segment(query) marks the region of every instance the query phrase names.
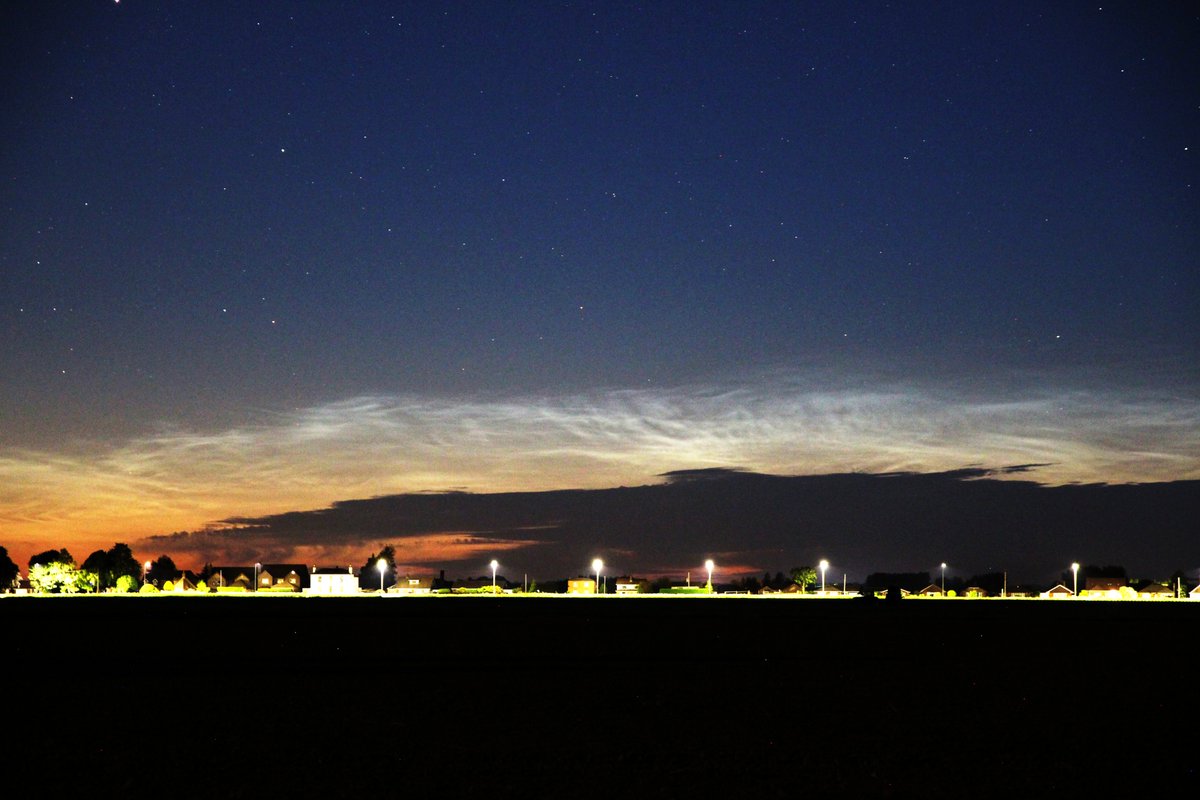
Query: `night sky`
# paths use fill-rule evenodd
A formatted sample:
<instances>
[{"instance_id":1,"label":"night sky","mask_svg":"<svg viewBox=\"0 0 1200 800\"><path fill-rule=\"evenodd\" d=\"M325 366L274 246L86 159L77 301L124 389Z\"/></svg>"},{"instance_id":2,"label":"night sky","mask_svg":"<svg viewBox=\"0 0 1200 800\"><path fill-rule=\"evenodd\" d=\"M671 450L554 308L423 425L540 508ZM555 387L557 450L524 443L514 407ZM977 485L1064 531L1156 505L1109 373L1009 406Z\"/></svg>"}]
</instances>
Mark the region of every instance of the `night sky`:
<instances>
[{"instance_id":1,"label":"night sky","mask_svg":"<svg viewBox=\"0 0 1200 800\"><path fill-rule=\"evenodd\" d=\"M1200 161L1200 17L1184 3L662 3L224 3L9 2L0 13L0 178L0 541L19 563L43 548L68 546L80 561L96 546L392 493L533 491L654 484L665 471L727 467L784 475L1044 465L1019 477L1051 484L1200 479ZM374 530L358 542L305 540L302 561L358 559L381 541ZM433 550L412 566L433 568L452 553Z\"/></svg>"}]
</instances>

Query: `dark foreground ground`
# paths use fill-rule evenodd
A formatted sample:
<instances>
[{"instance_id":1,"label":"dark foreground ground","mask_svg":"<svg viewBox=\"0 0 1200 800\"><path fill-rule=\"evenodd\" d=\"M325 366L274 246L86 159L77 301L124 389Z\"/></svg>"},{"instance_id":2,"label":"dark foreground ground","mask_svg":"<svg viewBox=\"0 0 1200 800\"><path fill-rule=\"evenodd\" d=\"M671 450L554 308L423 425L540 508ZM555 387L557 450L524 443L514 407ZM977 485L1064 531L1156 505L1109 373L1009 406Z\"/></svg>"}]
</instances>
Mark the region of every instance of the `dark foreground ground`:
<instances>
[{"instance_id":1,"label":"dark foreground ground","mask_svg":"<svg viewBox=\"0 0 1200 800\"><path fill-rule=\"evenodd\" d=\"M919 792L958 797L1071 797L1088 790L1158 794L1200 785L1199 604L994 601L824 601L769 598L130 598L16 598L0 600L6 659L4 786L48 796L387 797L410 795L579 796L907 797Z\"/></svg>"}]
</instances>

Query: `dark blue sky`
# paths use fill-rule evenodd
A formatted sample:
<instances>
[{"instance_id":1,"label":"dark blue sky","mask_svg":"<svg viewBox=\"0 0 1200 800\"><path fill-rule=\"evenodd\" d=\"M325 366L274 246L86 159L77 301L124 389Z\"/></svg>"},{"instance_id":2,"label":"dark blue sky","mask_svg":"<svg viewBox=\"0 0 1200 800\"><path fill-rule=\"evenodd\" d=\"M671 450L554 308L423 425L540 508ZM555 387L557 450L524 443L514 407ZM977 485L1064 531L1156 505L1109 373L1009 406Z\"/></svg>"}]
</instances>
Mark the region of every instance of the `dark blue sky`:
<instances>
[{"instance_id":1,"label":"dark blue sky","mask_svg":"<svg viewBox=\"0 0 1200 800\"><path fill-rule=\"evenodd\" d=\"M625 392L658 392L631 413L649 426L695 419L677 408L737 391L783 398L793 386L836 394L857 423L913 413L865 411L844 398L869 394L972 409L971 430L988 432L990 403L1045 403L1089 427L1106 407L1126 424L1153 404L1153 431L1118 429L1112 477L1127 478L1138 448L1160 458L1147 476L1197 475L1198 141L1197 14L1184 4L734 3L207 4L118 2L8 4L0 21L4 95L0 240L0 414L7 473L28 483L6 499L9 519L25 524L55 511L28 511L39 471L64 460L112 478L162 435L218 438L321 418L327 434L361 424L335 413L369 398L429 405L412 418L457 448L459 462L512 444L475 416L463 435L462 408L514 407L594 412ZM693 442L680 452L659 441L643 472L712 465L820 470L829 459L748 460ZM323 473L328 502L359 490L426 486L409 467L387 475L385 486ZM955 438L943 423L915 422L890 443L897 450ZM520 447L504 477L464 475L468 488L522 488ZM900 466L954 467L987 448L962 446L962 456L892 458ZM1047 450L1091 434L1073 430L1050 440L998 426ZM251 471L262 445L225 459ZM734 401L704 419L742 413ZM1089 396L1083 413L1060 397ZM457 484L450 468L429 481Z\"/></svg>"}]
</instances>

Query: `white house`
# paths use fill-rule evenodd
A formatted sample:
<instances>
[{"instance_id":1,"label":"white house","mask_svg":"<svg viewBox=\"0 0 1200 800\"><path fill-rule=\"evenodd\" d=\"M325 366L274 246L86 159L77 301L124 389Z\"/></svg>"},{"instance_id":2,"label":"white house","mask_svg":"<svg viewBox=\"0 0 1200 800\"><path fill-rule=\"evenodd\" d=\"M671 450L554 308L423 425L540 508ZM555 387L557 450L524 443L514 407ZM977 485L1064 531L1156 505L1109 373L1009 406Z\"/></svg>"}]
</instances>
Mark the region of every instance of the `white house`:
<instances>
[{"instance_id":1,"label":"white house","mask_svg":"<svg viewBox=\"0 0 1200 800\"><path fill-rule=\"evenodd\" d=\"M306 591L310 594L327 595L350 595L359 593L359 577L355 575L352 567L318 567L314 566L310 574L310 585Z\"/></svg>"}]
</instances>

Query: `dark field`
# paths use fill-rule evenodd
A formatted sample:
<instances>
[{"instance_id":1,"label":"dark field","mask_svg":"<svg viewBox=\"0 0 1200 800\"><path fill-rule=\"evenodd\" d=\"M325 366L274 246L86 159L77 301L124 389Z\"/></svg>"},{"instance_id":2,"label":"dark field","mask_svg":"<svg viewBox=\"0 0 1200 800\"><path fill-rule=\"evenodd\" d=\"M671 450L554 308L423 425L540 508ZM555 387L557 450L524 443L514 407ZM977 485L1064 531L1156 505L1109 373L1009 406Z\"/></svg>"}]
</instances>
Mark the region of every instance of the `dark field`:
<instances>
[{"instance_id":1,"label":"dark field","mask_svg":"<svg viewBox=\"0 0 1200 800\"><path fill-rule=\"evenodd\" d=\"M130 598L15 598L0 600L7 661L5 779L59 796L54 779L89 795L393 797L415 791L532 796L593 794L671 798L690 793L756 797L887 796L1031 797L1093 789L1155 793L1197 786L1200 719L1197 686L1200 603L973 601L827 601L772 598Z\"/></svg>"}]
</instances>

